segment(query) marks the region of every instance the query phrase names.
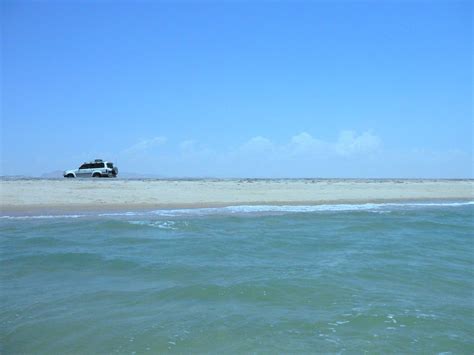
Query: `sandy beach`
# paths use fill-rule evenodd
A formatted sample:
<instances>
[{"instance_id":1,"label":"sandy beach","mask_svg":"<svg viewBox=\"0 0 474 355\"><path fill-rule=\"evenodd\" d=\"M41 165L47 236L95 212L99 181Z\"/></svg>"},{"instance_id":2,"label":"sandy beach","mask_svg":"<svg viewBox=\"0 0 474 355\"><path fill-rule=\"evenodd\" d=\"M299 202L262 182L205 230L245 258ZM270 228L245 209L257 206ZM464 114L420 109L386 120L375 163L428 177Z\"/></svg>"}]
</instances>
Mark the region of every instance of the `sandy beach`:
<instances>
[{"instance_id":1,"label":"sandy beach","mask_svg":"<svg viewBox=\"0 0 474 355\"><path fill-rule=\"evenodd\" d=\"M216 207L239 205L303 205L357 203L375 203L401 201L474 200L474 180L313 180L309 179L295 180L254 180L250 179L234 180L122 180L118 179L50 180L7 180L0 180L1 196L1 214L14 213L34 213L40 211L99 211L180 208Z\"/></svg>"}]
</instances>

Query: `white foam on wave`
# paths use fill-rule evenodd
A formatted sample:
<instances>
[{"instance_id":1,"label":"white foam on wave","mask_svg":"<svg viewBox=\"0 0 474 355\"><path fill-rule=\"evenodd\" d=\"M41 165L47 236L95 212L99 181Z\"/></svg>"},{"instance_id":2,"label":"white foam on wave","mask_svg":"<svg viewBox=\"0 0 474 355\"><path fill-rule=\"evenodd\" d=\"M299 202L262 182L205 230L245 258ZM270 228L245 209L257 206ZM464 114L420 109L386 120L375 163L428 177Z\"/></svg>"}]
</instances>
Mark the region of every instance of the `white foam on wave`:
<instances>
[{"instance_id":1,"label":"white foam on wave","mask_svg":"<svg viewBox=\"0 0 474 355\"><path fill-rule=\"evenodd\" d=\"M170 217L176 216L199 215L230 214L275 213L300 213L342 211L367 211L381 213L388 213L395 208L439 207L456 207L470 205L474 205L474 201L466 202L447 202L425 203L377 203L355 204L337 204L315 205L242 205L217 208L182 209L166 210L157 210L150 212L156 215Z\"/></svg>"},{"instance_id":2,"label":"white foam on wave","mask_svg":"<svg viewBox=\"0 0 474 355\"><path fill-rule=\"evenodd\" d=\"M140 221L129 221L130 224L136 225L147 226L162 229L174 230L178 229L175 226L176 222L172 221L142 221L138 220Z\"/></svg>"},{"instance_id":3,"label":"white foam on wave","mask_svg":"<svg viewBox=\"0 0 474 355\"><path fill-rule=\"evenodd\" d=\"M434 207L459 207L463 206L474 205L474 201L467 201L465 202L415 202L348 204L305 205L242 205L211 208L179 209L166 209L150 211L131 212L133 211L95 214L46 215L12 216L5 215L0 217L0 219L42 219L73 218L92 217L96 216L101 217L125 217L148 216L171 217L194 216L219 215L237 215L275 213L300 213L323 212L365 211L379 213L389 213L394 210L407 208Z\"/></svg>"},{"instance_id":4,"label":"white foam on wave","mask_svg":"<svg viewBox=\"0 0 474 355\"><path fill-rule=\"evenodd\" d=\"M0 216L0 219L24 220L31 219L51 219L66 218L64 219L71 218L77 218L86 217L86 215L79 215L75 214L73 215L41 215L21 216L7 216L9 215Z\"/></svg>"},{"instance_id":5,"label":"white foam on wave","mask_svg":"<svg viewBox=\"0 0 474 355\"><path fill-rule=\"evenodd\" d=\"M102 213L97 215L101 217L106 216L104 217L109 216L135 216L141 214L137 212L118 212L114 213Z\"/></svg>"}]
</instances>

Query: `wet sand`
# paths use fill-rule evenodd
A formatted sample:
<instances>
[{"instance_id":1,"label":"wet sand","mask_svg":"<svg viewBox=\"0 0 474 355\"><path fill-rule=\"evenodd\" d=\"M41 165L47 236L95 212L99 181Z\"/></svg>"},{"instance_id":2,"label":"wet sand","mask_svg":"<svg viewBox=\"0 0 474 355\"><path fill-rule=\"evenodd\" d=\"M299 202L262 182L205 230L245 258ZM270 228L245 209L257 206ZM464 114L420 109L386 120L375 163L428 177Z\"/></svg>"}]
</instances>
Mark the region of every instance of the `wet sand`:
<instances>
[{"instance_id":1,"label":"wet sand","mask_svg":"<svg viewBox=\"0 0 474 355\"><path fill-rule=\"evenodd\" d=\"M214 207L241 205L303 205L357 203L373 203L409 201L458 200L474 200L474 180L326 180L308 179L258 180L254 179L230 180L124 180L116 179L12 180L0 180L1 211L4 215L11 212L25 214L38 212L77 211L102 211L152 209Z\"/></svg>"}]
</instances>

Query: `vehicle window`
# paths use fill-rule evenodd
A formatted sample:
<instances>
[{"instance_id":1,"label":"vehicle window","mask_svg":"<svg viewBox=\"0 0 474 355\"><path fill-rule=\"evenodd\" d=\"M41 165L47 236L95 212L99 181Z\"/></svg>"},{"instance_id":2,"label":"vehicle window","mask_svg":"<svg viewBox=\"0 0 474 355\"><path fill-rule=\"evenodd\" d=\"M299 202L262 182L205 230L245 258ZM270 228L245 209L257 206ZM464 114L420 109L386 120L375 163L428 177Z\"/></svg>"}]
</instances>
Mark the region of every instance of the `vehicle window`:
<instances>
[{"instance_id":1,"label":"vehicle window","mask_svg":"<svg viewBox=\"0 0 474 355\"><path fill-rule=\"evenodd\" d=\"M107 168L113 169L113 163L107 163Z\"/></svg>"},{"instance_id":2,"label":"vehicle window","mask_svg":"<svg viewBox=\"0 0 474 355\"><path fill-rule=\"evenodd\" d=\"M95 169L99 168L103 168L104 167L104 163L92 163L91 165L90 163L90 168Z\"/></svg>"},{"instance_id":3,"label":"vehicle window","mask_svg":"<svg viewBox=\"0 0 474 355\"><path fill-rule=\"evenodd\" d=\"M83 164L78 168L81 169L86 169L86 165L88 164Z\"/></svg>"}]
</instances>

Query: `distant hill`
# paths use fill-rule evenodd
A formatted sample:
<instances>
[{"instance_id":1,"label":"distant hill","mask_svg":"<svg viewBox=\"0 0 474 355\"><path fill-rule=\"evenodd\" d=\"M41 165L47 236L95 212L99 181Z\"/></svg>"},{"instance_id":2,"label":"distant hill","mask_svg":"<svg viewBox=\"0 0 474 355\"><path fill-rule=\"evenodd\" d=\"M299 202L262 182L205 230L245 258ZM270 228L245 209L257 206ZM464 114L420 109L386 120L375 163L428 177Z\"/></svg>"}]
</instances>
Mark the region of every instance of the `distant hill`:
<instances>
[{"instance_id":1,"label":"distant hill","mask_svg":"<svg viewBox=\"0 0 474 355\"><path fill-rule=\"evenodd\" d=\"M0 179L5 180L16 180L29 179L33 178L31 176L21 175L2 175L1 174Z\"/></svg>"}]
</instances>

